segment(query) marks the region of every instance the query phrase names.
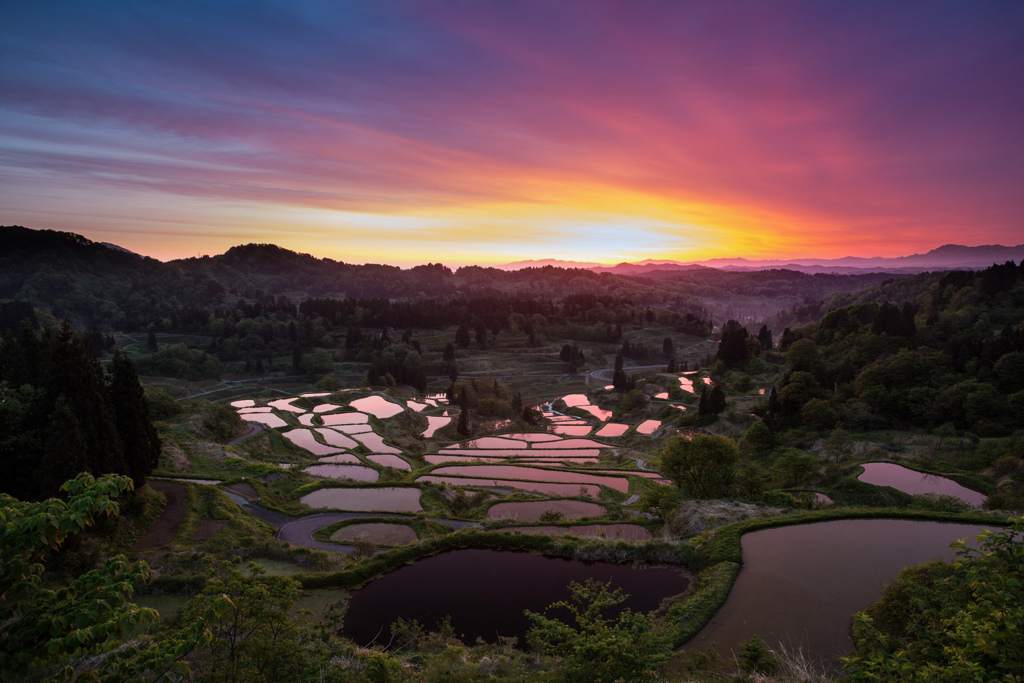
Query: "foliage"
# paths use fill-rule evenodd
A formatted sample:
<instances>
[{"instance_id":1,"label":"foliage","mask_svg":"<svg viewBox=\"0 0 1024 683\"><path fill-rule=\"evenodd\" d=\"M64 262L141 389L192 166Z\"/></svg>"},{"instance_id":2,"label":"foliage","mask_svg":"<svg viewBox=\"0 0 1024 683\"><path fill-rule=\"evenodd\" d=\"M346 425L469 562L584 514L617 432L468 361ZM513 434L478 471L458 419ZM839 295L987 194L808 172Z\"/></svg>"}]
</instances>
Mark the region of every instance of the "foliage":
<instances>
[{"instance_id":1,"label":"foliage","mask_svg":"<svg viewBox=\"0 0 1024 683\"><path fill-rule=\"evenodd\" d=\"M1010 527L996 531L985 531L977 537L977 550L964 540L951 545L957 549L958 560L950 565L936 563L905 570L897 582L887 587L883 600L855 617L853 629L856 653L845 659L845 668L853 680L962 681L1022 680L1024 671L1024 518L1017 518Z\"/></svg>"},{"instance_id":2,"label":"foliage","mask_svg":"<svg viewBox=\"0 0 1024 683\"><path fill-rule=\"evenodd\" d=\"M200 349L192 349L183 343L166 345L160 350L152 354L135 358L135 364L139 372L144 375L179 378L194 381L205 379L219 379L222 368L221 360Z\"/></svg>"},{"instance_id":3,"label":"foliage","mask_svg":"<svg viewBox=\"0 0 1024 683\"><path fill-rule=\"evenodd\" d=\"M619 416L625 415L642 407L647 403L647 399L646 395L636 389L632 389L623 396L616 407L615 414Z\"/></svg>"},{"instance_id":4,"label":"foliage","mask_svg":"<svg viewBox=\"0 0 1024 683\"><path fill-rule=\"evenodd\" d=\"M741 440L739 446L742 453L748 456L760 458L765 457L771 453L778 445L778 438L772 431L767 424L762 421L755 421L748 429Z\"/></svg>"},{"instance_id":5,"label":"foliage","mask_svg":"<svg viewBox=\"0 0 1024 683\"><path fill-rule=\"evenodd\" d=\"M764 640L756 636L739 644L740 653L738 659L742 671L763 674L774 674L780 669L779 662L775 659Z\"/></svg>"},{"instance_id":6,"label":"foliage","mask_svg":"<svg viewBox=\"0 0 1024 683\"><path fill-rule=\"evenodd\" d=\"M684 494L692 498L703 499L724 496L733 481L738 453L738 448L732 440L725 437L696 433L691 438L681 435L673 437L667 441L660 455L662 472L679 486Z\"/></svg>"},{"instance_id":7,"label":"foliage","mask_svg":"<svg viewBox=\"0 0 1024 683\"><path fill-rule=\"evenodd\" d=\"M111 473L131 475L140 487L159 457L160 443L149 419L147 403L130 360L116 355L109 379L91 352L88 341L65 326L59 331L45 330L39 335L27 330L20 337L3 339L0 356L0 455L5 471L0 490L22 500L40 500L57 494L61 485L84 470L96 475Z\"/></svg>"},{"instance_id":8,"label":"foliage","mask_svg":"<svg viewBox=\"0 0 1024 683\"><path fill-rule=\"evenodd\" d=\"M153 419L160 420L165 420L181 414L184 410L180 403L165 390L159 387L153 386L147 386L145 389L145 394L149 409L150 415Z\"/></svg>"},{"instance_id":9,"label":"foliage","mask_svg":"<svg viewBox=\"0 0 1024 683\"><path fill-rule=\"evenodd\" d=\"M729 367L739 365L745 362L749 357L747 342L749 335L745 327L733 319L728 321L722 330L721 338L716 357Z\"/></svg>"},{"instance_id":10,"label":"foliage","mask_svg":"<svg viewBox=\"0 0 1024 683\"><path fill-rule=\"evenodd\" d=\"M568 622L526 611L533 625L527 636L529 644L541 653L563 657L560 680L593 682L632 681L658 681L657 668L668 659L669 649L667 642L656 635L651 617L623 609L614 620L605 615L627 599L619 589L611 589L611 584L588 579L584 584L573 582L568 586L572 595L570 601L559 601L549 606L547 610L567 610L572 619Z\"/></svg>"},{"instance_id":11,"label":"foliage","mask_svg":"<svg viewBox=\"0 0 1024 683\"><path fill-rule=\"evenodd\" d=\"M209 403L204 407L202 424L205 431L214 439L223 442L246 432L246 424L241 418L238 413L229 406L215 403Z\"/></svg>"},{"instance_id":12,"label":"foliage","mask_svg":"<svg viewBox=\"0 0 1024 683\"><path fill-rule=\"evenodd\" d=\"M308 664L302 645L309 634L303 621L292 618L291 611L301 592L300 584L292 578L268 575L258 564L250 563L245 572L227 561L218 566L208 563L206 584L202 592L187 605L181 618L186 624L202 618L209 604L222 598L227 598L226 609L206 622L214 637L191 656L194 681L271 681L299 679Z\"/></svg>"},{"instance_id":13,"label":"foliage","mask_svg":"<svg viewBox=\"0 0 1024 683\"><path fill-rule=\"evenodd\" d=\"M709 390L706 386L702 388L698 406L698 414L702 416L717 415L724 411L727 407L726 399L724 391L720 386L716 385Z\"/></svg>"},{"instance_id":14,"label":"foliage","mask_svg":"<svg viewBox=\"0 0 1024 683\"><path fill-rule=\"evenodd\" d=\"M155 611L140 608L129 602L136 584L148 578L149 571L145 563L131 563L122 556L111 557L100 567L84 574L63 587L52 589L41 584L45 558L49 552L60 547L67 539L106 517L117 515L119 508L113 498L133 487L130 478L112 475L96 479L86 473L62 485L68 500L50 499L37 503L21 502L5 494L0 494L0 550L3 560L0 576L0 677L24 671L39 662L93 651L110 637L127 632L142 620L155 618Z\"/></svg>"}]
</instances>

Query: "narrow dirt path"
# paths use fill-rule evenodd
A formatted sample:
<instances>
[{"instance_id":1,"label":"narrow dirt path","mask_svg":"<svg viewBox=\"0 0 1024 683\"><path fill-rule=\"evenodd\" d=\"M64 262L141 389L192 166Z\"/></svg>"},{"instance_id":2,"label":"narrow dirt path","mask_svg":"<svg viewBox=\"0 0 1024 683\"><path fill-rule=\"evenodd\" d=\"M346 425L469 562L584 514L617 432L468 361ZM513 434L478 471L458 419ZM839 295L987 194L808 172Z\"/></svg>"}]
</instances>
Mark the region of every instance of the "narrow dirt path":
<instances>
[{"instance_id":1,"label":"narrow dirt path","mask_svg":"<svg viewBox=\"0 0 1024 683\"><path fill-rule=\"evenodd\" d=\"M233 446L255 435L260 433L264 430L263 426L251 422L251 428L249 432L237 438L227 442L226 446Z\"/></svg>"},{"instance_id":2,"label":"narrow dirt path","mask_svg":"<svg viewBox=\"0 0 1024 683\"><path fill-rule=\"evenodd\" d=\"M151 527L139 538L134 549L141 550L169 546L175 539L178 528L184 519L187 505L187 495L185 485L177 482L161 481L151 481L147 484L153 489L165 495L167 502L164 510Z\"/></svg>"}]
</instances>

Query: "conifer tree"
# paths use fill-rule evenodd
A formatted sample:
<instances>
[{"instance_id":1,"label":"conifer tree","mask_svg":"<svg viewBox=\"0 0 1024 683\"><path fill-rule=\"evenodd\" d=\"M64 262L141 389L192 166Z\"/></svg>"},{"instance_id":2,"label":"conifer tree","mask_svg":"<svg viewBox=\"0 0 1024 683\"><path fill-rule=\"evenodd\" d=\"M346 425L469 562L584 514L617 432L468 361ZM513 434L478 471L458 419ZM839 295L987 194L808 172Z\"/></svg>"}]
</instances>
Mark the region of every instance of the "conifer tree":
<instances>
[{"instance_id":1,"label":"conifer tree","mask_svg":"<svg viewBox=\"0 0 1024 683\"><path fill-rule=\"evenodd\" d=\"M78 421L65 395L61 393L56 402L45 433L43 456L36 471L36 477L40 482L42 491L58 491L64 482L74 478L81 472L86 471L85 447Z\"/></svg>"},{"instance_id":2,"label":"conifer tree","mask_svg":"<svg viewBox=\"0 0 1024 683\"><path fill-rule=\"evenodd\" d=\"M130 359L118 352L113 358L110 389L115 422L121 443L128 475L132 478L137 490L143 486L147 478L159 463L161 442L151 421L145 393Z\"/></svg>"}]
</instances>

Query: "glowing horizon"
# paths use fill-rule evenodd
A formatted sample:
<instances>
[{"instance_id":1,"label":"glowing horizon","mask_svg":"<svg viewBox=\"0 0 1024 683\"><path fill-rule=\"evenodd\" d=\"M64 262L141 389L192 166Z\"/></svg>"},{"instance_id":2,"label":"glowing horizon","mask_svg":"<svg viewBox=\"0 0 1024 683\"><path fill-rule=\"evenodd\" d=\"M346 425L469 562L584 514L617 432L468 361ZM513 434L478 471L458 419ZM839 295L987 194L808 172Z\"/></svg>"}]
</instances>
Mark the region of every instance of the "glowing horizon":
<instances>
[{"instance_id":1,"label":"glowing horizon","mask_svg":"<svg viewBox=\"0 0 1024 683\"><path fill-rule=\"evenodd\" d=\"M699 5L598 2L486 4L458 0L438 3L208 5L139 3L10 4L0 38L0 223L70 231L163 260L215 253L253 241L353 263L483 265L549 259L607 264L641 260L774 259L906 256L950 243L1017 245L1024 238L1024 7L1013 3L955 6L878 3L832 6L796 2Z\"/></svg>"}]
</instances>

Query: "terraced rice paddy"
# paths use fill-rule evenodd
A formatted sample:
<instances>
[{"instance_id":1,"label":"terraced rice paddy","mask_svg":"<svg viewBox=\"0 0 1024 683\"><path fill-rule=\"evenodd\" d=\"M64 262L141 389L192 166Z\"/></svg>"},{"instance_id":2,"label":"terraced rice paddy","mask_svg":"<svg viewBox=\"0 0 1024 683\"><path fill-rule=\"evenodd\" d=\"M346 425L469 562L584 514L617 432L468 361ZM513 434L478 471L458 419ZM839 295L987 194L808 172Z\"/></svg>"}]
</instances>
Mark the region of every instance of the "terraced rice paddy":
<instances>
[{"instance_id":1,"label":"terraced rice paddy","mask_svg":"<svg viewBox=\"0 0 1024 683\"><path fill-rule=\"evenodd\" d=\"M402 524L380 523L364 523L343 527L332 534L330 538L333 542L347 543L361 539L380 545L405 545L416 542L418 538L414 530L409 526Z\"/></svg>"},{"instance_id":2,"label":"terraced rice paddy","mask_svg":"<svg viewBox=\"0 0 1024 683\"><path fill-rule=\"evenodd\" d=\"M611 524L605 525L544 526L522 527L503 527L498 530L525 534L572 535L630 541L647 541L653 539L651 534L644 526L625 524Z\"/></svg>"},{"instance_id":3,"label":"terraced rice paddy","mask_svg":"<svg viewBox=\"0 0 1024 683\"><path fill-rule=\"evenodd\" d=\"M286 412L300 413L305 413L307 410L292 405L293 401L298 400L295 398L291 398L289 399L281 399L270 402L268 405L276 410Z\"/></svg>"},{"instance_id":4,"label":"terraced rice paddy","mask_svg":"<svg viewBox=\"0 0 1024 683\"><path fill-rule=\"evenodd\" d=\"M315 438L312 430L306 429L294 429L281 434L286 438L297 446L306 450L315 455L324 456L342 452L343 448L327 446L318 442Z\"/></svg>"},{"instance_id":5,"label":"terraced rice paddy","mask_svg":"<svg viewBox=\"0 0 1024 683\"><path fill-rule=\"evenodd\" d=\"M597 485L575 484L569 484L491 479L478 479L465 477L424 475L416 480L431 483L443 483L448 485L499 488L510 488L562 497L577 495L595 498L600 496L600 489Z\"/></svg>"},{"instance_id":6,"label":"terraced rice paddy","mask_svg":"<svg viewBox=\"0 0 1024 683\"><path fill-rule=\"evenodd\" d=\"M539 521L541 516L546 512L557 512L565 519L574 519L603 516L607 511L602 505L576 500L550 500L544 501L512 502L495 504L488 509L487 519L497 520L512 519L524 522Z\"/></svg>"},{"instance_id":7,"label":"terraced rice paddy","mask_svg":"<svg viewBox=\"0 0 1024 683\"><path fill-rule=\"evenodd\" d=\"M593 428L589 425L558 425L551 428L555 434L569 436L584 436L589 435Z\"/></svg>"},{"instance_id":8,"label":"terraced rice paddy","mask_svg":"<svg viewBox=\"0 0 1024 683\"><path fill-rule=\"evenodd\" d=\"M320 418L325 426L349 425L358 424L367 424L369 418L368 414L356 412L348 412L337 414L325 415Z\"/></svg>"},{"instance_id":9,"label":"terraced rice paddy","mask_svg":"<svg viewBox=\"0 0 1024 683\"><path fill-rule=\"evenodd\" d=\"M636 427L636 432L640 434L650 435L655 433L661 425L661 421L657 420L646 420Z\"/></svg>"},{"instance_id":10,"label":"terraced rice paddy","mask_svg":"<svg viewBox=\"0 0 1024 683\"><path fill-rule=\"evenodd\" d=\"M598 457L600 449L549 449L550 444L544 443L545 448L535 448L519 450L491 449L442 449L438 454L445 455L476 456L489 457L501 457L505 458L520 457L543 458L550 457L559 458L571 456L578 457Z\"/></svg>"},{"instance_id":11,"label":"terraced rice paddy","mask_svg":"<svg viewBox=\"0 0 1024 683\"><path fill-rule=\"evenodd\" d=\"M333 464L362 464L358 457L349 453L340 453L338 454L322 457L318 459L318 463Z\"/></svg>"},{"instance_id":12,"label":"terraced rice paddy","mask_svg":"<svg viewBox=\"0 0 1024 683\"><path fill-rule=\"evenodd\" d=\"M373 452L378 453L400 454L401 450L385 444L383 438L379 435L373 432L364 432L351 435L357 440Z\"/></svg>"},{"instance_id":13,"label":"terraced rice paddy","mask_svg":"<svg viewBox=\"0 0 1024 683\"><path fill-rule=\"evenodd\" d=\"M386 467L408 471L412 471L412 466L405 460L393 454L374 454L366 456L366 459L373 463Z\"/></svg>"},{"instance_id":14,"label":"terraced rice paddy","mask_svg":"<svg viewBox=\"0 0 1024 683\"><path fill-rule=\"evenodd\" d=\"M619 437L626 433L629 429L630 425L615 423L607 423L594 433L594 436L598 437L609 438Z\"/></svg>"},{"instance_id":15,"label":"terraced rice paddy","mask_svg":"<svg viewBox=\"0 0 1024 683\"><path fill-rule=\"evenodd\" d=\"M358 511L419 512L423 509L419 501L420 493L419 488L406 488L398 487L388 488L327 488L318 490L302 497L300 502L310 507L337 510Z\"/></svg>"},{"instance_id":16,"label":"terraced rice paddy","mask_svg":"<svg viewBox=\"0 0 1024 683\"><path fill-rule=\"evenodd\" d=\"M449 448L497 449L524 449L528 447L526 441L514 439L498 437L484 437L455 444Z\"/></svg>"},{"instance_id":17,"label":"terraced rice paddy","mask_svg":"<svg viewBox=\"0 0 1024 683\"><path fill-rule=\"evenodd\" d=\"M313 431L317 432L328 445L348 449L357 448L357 442L342 433L330 428L318 428Z\"/></svg>"},{"instance_id":18,"label":"terraced rice paddy","mask_svg":"<svg viewBox=\"0 0 1024 683\"><path fill-rule=\"evenodd\" d=\"M402 406L387 400L379 396L369 396L364 398L351 401L349 405L359 411L371 414L379 419L384 419L392 417L404 411Z\"/></svg>"},{"instance_id":19,"label":"terraced rice paddy","mask_svg":"<svg viewBox=\"0 0 1024 683\"><path fill-rule=\"evenodd\" d=\"M368 424L343 424L339 425L335 425L331 428L342 433L350 435L359 434L373 431L373 427Z\"/></svg>"},{"instance_id":20,"label":"terraced rice paddy","mask_svg":"<svg viewBox=\"0 0 1024 683\"><path fill-rule=\"evenodd\" d=\"M336 479L347 479L355 481L370 482L376 482L379 478L379 474L376 469L360 465L330 464L324 464L320 465L315 465L305 468L304 472L313 476L326 477Z\"/></svg>"},{"instance_id":21,"label":"terraced rice paddy","mask_svg":"<svg viewBox=\"0 0 1024 683\"><path fill-rule=\"evenodd\" d=\"M536 442L557 441L561 439L557 436L546 433L522 433L518 434L508 434L504 436L507 438L532 442Z\"/></svg>"},{"instance_id":22,"label":"terraced rice paddy","mask_svg":"<svg viewBox=\"0 0 1024 683\"><path fill-rule=\"evenodd\" d=\"M966 488L948 478L923 473L891 463L876 462L863 464L864 472L857 478L867 483L880 486L888 486L912 495L924 494L945 495L956 497L974 506L981 506L987 497L983 494Z\"/></svg>"},{"instance_id":23,"label":"terraced rice paddy","mask_svg":"<svg viewBox=\"0 0 1024 683\"><path fill-rule=\"evenodd\" d=\"M627 478L599 476L567 471L556 471L531 467L523 467L512 465L446 465L432 470L432 476L451 476L514 479L530 481L556 482L603 485L623 493L628 492L629 484Z\"/></svg>"},{"instance_id":24,"label":"terraced rice paddy","mask_svg":"<svg viewBox=\"0 0 1024 683\"><path fill-rule=\"evenodd\" d=\"M571 456L561 457L555 456L535 459L528 457L531 453L527 451L523 456L517 456L512 459L517 463L541 464L551 466L558 466L564 463L579 464L589 464L598 462L598 457L575 457ZM492 463L507 462L509 458L497 456L491 457L479 455L428 455L423 457L429 465L456 462L475 462Z\"/></svg>"},{"instance_id":25,"label":"terraced rice paddy","mask_svg":"<svg viewBox=\"0 0 1024 683\"><path fill-rule=\"evenodd\" d=\"M425 438L430 438L439 430L451 422L452 418L448 416L427 416L428 426L422 435Z\"/></svg>"},{"instance_id":26,"label":"terraced rice paddy","mask_svg":"<svg viewBox=\"0 0 1024 683\"><path fill-rule=\"evenodd\" d=\"M240 416L244 421L261 423L271 428L278 429L289 426L282 418L273 414L265 413L251 414L244 414Z\"/></svg>"}]
</instances>

